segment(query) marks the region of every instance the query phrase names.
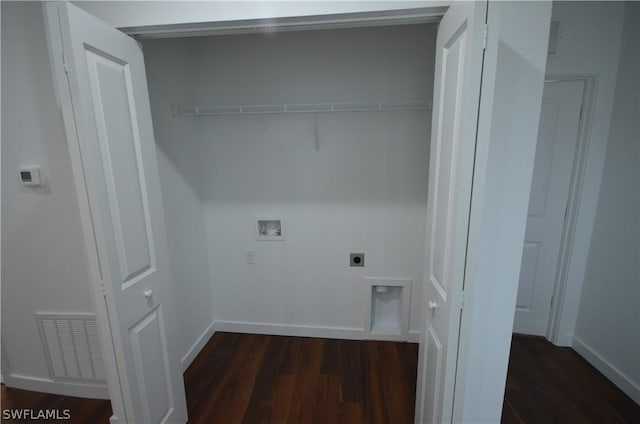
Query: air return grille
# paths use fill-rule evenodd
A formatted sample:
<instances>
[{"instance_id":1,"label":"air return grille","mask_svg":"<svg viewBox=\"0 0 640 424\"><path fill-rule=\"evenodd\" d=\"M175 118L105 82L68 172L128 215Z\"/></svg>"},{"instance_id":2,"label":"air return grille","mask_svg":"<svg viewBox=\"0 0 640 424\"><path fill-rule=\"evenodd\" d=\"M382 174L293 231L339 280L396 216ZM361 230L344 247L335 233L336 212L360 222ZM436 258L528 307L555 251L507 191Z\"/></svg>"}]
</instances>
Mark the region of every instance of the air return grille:
<instances>
[{"instance_id":1,"label":"air return grille","mask_svg":"<svg viewBox=\"0 0 640 424\"><path fill-rule=\"evenodd\" d=\"M66 379L90 381L104 381L105 377L103 357L98 338L95 315L35 314L38 324L45 353L48 361L51 378L56 379Z\"/></svg>"}]
</instances>

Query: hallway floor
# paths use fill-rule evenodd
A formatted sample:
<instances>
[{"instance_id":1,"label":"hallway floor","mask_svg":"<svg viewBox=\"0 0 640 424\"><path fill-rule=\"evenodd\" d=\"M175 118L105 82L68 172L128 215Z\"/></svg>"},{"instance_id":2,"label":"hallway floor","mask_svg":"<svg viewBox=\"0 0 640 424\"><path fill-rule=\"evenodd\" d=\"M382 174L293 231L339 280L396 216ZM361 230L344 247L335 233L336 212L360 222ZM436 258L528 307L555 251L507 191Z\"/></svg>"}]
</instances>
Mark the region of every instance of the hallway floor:
<instances>
[{"instance_id":1,"label":"hallway floor","mask_svg":"<svg viewBox=\"0 0 640 424\"><path fill-rule=\"evenodd\" d=\"M640 406L632 400L572 349L557 347L541 337L513 335L502 419L502 423L637 423L640 419Z\"/></svg>"},{"instance_id":2,"label":"hallway floor","mask_svg":"<svg viewBox=\"0 0 640 424\"><path fill-rule=\"evenodd\" d=\"M336 423L413 423L417 344L220 333L215 334L184 374L190 423L259 423L266 422L289 423L311 422L327 424ZM514 335L512 343L502 420L504 424L541 423L636 423L640 414L640 407L570 348L557 348L542 338ZM72 423L107 423L112 411L108 401L59 396L3 387L1 391L2 409L70 409Z\"/></svg>"}]
</instances>

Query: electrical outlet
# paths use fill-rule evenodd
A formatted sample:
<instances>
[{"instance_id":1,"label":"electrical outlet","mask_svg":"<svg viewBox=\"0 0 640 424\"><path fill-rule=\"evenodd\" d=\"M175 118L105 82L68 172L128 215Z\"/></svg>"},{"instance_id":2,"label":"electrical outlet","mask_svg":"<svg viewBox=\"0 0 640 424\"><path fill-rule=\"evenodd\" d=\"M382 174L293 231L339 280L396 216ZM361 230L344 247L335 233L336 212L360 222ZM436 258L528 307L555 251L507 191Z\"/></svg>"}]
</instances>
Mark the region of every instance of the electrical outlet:
<instances>
[{"instance_id":1,"label":"electrical outlet","mask_svg":"<svg viewBox=\"0 0 640 424\"><path fill-rule=\"evenodd\" d=\"M255 251L253 250L247 250L243 253L245 253L245 260L246 264L255 264Z\"/></svg>"},{"instance_id":2,"label":"electrical outlet","mask_svg":"<svg viewBox=\"0 0 640 424\"><path fill-rule=\"evenodd\" d=\"M364 267L364 253L350 253L350 266L353 267Z\"/></svg>"}]
</instances>

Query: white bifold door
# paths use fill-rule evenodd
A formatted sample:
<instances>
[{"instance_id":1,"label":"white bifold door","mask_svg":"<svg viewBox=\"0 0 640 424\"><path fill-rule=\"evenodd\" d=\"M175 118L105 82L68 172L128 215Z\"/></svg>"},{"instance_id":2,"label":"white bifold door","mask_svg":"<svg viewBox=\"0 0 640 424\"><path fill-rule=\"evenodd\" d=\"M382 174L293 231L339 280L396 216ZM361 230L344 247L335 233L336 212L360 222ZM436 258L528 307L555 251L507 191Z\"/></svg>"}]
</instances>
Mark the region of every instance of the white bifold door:
<instances>
[{"instance_id":1,"label":"white bifold door","mask_svg":"<svg viewBox=\"0 0 640 424\"><path fill-rule=\"evenodd\" d=\"M181 364L176 343L176 318L172 301L171 280L155 146L142 50L135 40L68 3L48 4L45 9L49 31L49 44L72 157L79 156L74 164L74 175L81 200L81 208L88 253L95 266L92 271L95 285L104 291L103 299L97 296L99 312L102 300L110 323L102 333L103 350L116 359L109 380L114 414L119 422L151 423L188 421Z\"/></svg>"},{"instance_id":2,"label":"white bifold door","mask_svg":"<svg viewBox=\"0 0 640 424\"><path fill-rule=\"evenodd\" d=\"M486 2L454 2L441 20L437 36L433 110L427 211L426 257L423 293L424 326L420 339L415 422L452 422L456 365L463 294L473 170L483 57L486 8Z\"/></svg>"}]
</instances>

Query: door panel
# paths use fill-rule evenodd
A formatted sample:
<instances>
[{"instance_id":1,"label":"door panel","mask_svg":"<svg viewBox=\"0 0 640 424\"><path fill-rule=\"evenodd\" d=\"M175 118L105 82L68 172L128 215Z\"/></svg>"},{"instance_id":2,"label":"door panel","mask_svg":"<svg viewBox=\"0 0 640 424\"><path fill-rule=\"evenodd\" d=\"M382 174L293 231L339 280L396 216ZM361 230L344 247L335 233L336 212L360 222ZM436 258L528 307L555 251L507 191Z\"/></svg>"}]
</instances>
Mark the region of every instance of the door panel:
<instances>
[{"instance_id":1,"label":"door panel","mask_svg":"<svg viewBox=\"0 0 640 424\"><path fill-rule=\"evenodd\" d=\"M568 196L574 157L578 134L584 86L583 81L556 81L545 83L536 151L520 277L517 299L514 326L514 332L546 336L555 284L557 265L564 222L564 214Z\"/></svg>"},{"instance_id":2,"label":"door panel","mask_svg":"<svg viewBox=\"0 0 640 424\"><path fill-rule=\"evenodd\" d=\"M102 287L109 323L110 338L104 350L108 352L112 343L118 377L109 375L111 397L122 396L113 403L119 422L187 422L183 377L177 343L176 317L172 299L171 279L155 147L142 51L136 41L71 4L65 2L47 6L47 21L51 28L59 29L49 33L59 41L50 41L50 46L61 49L52 53L64 56L63 69L57 68L59 92L64 93L70 106L63 108L65 126L77 142L81 166L74 166L74 179L82 181L76 185L86 187L87 201L80 206L90 218L83 226L88 239L95 243L99 273L96 284Z\"/></svg>"},{"instance_id":3,"label":"door panel","mask_svg":"<svg viewBox=\"0 0 640 424\"><path fill-rule=\"evenodd\" d=\"M465 40L467 36L466 25L463 25L445 45L443 49L442 80L442 91L438 106L439 110L438 132L435 141L436 156L433 186L436 194L431 221L432 232L436 235L432 238L431 251L431 270L430 281L441 297L446 300L448 280L446 265L450 250L451 211L453 196L451 192L452 186L455 182L455 167L450 166L456 163L456 151L461 110L461 105L459 101L459 92L461 88L461 77L464 66L464 50Z\"/></svg>"},{"instance_id":4,"label":"door panel","mask_svg":"<svg viewBox=\"0 0 640 424\"><path fill-rule=\"evenodd\" d=\"M114 235L120 273L120 281L124 289L132 284L145 278L154 268L155 257L150 247L153 246L148 203L143 194L146 190L142 163L140 145L135 114L131 113L135 108L131 91L131 80L128 65L119 63L87 49L86 53L88 74L91 82L92 105L94 110L105 182L107 189L109 208Z\"/></svg>"},{"instance_id":5,"label":"door panel","mask_svg":"<svg viewBox=\"0 0 640 424\"><path fill-rule=\"evenodd\" d=\"M170 389L171 378L167 365L168 361L166 354L166 342L163 335L162 311L160 305L151 312L139 323L134 325L131 330L131 339L138 380L145 383L139 385L140 397L144 406L143 413L143 422L163 422L172 411L171 388Z\"/></svg>"},{"instance_id":6,"label":"door panel","mask_svg":"<svg viewBox=\"0 0 640 424\"><path fill-rule=\"evenodd\" d=\"M423 295L424 329L421 334L416 405L416 422L450 422L452 418L453 401L466 252L476 134L483 52L482 42L486 12L486 2L459 2L451 5L440 23L436 44L436 58L430 163L429 188L427 209L426 264Z\"/></svg>"}]
</instances>

